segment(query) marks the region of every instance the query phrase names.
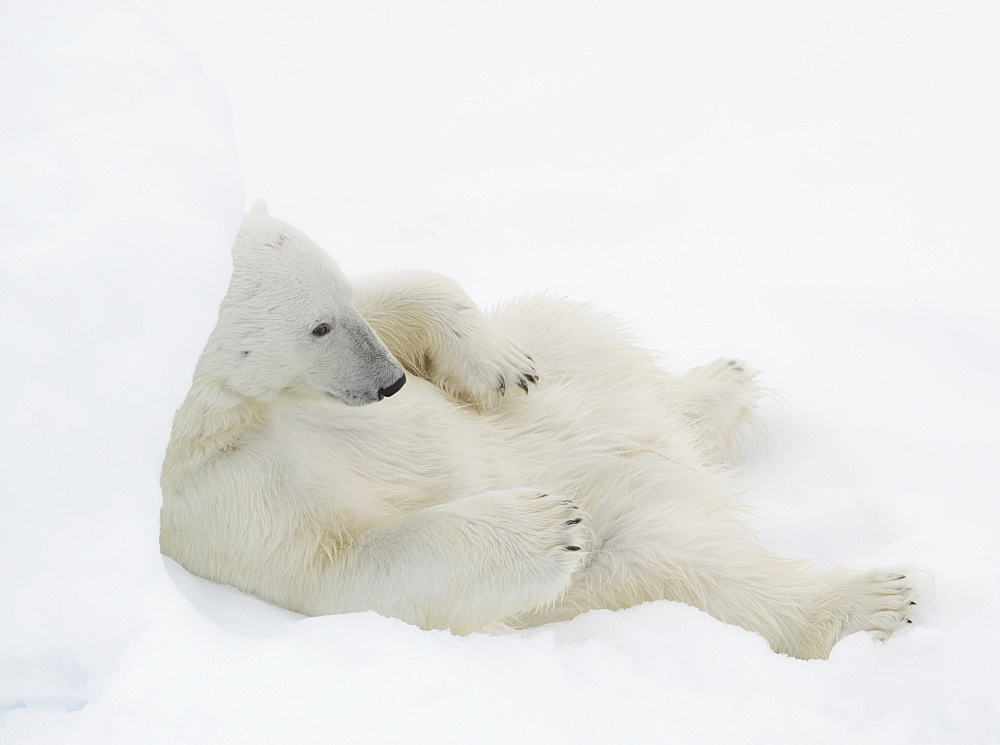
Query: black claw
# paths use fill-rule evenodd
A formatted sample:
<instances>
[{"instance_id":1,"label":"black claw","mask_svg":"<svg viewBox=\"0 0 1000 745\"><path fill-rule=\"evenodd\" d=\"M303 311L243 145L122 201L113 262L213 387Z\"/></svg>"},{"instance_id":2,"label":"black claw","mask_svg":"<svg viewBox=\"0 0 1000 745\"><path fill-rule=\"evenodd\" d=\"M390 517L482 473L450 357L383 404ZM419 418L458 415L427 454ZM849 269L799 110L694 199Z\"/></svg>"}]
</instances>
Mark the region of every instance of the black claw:
<instances>
[{"instance_id":1,"label":"black claw","mask_svg":"<svg viewBox=\"0 0 1000 745\"><path fill-rule=\"evenodd\" d=\"M517 383L518 387L522 389L526 393L528 393L529 389L526 381L523 377L519 377Z\"/></svg>"},{"instance_id":2,"label":"black claw","mask_svg":"<svg viewBox=\"0 0 1000 745\"><path fill-rule=\"evenodd\" d=\"M503 375L498 376L499 384L499 390L501 395L505 395L506 387L506 382Z\"/></svg>"},{"instance_id":3,"label":"black claw","mask_svg":"<svg viewBox=\"0 0 1000 745\"><path fill-rule=\"evenodd\" d=\"M565 550L570 551L577 551L581 550L581 547L577 546L567 546L566 545Z\"/></svg>"},{"instance_id":4,"label":"black claw","mask_svg":"<svg viewBox=\"0 0 1000 745\"><path fill-rule=\"evenodd\" d=\"M525 374L524 378L529 382L533 384L537 384L538 380L537 376L530 374Z\"/></svg>"},{"instance_id":5,"label":"black claw","mask_svg":"<svg viewBox=\"0 0 1000 745\"><path fill-rule=\"evenodd\" d=\"M910 601L909 605L915 606L916 605L917 605L915 601Z\"/></svg>"},{"instance_id":6,"label":"black claw","mask_svg":"<svg viewBox=\"0 0 1000 745\"><path fill-rule=\"evenodd\" d=\"M578 518L567 521L563 524L568 526L571 525L578 524L582 522L582 518Z\"/></svg>"},{"instance_id":7,"label":"black claw","mask_svg":"<svg viewBox=\"0 0 1000 745\"><path fill-rule=\"evenodd\" d=\"M914 623L913 622L912 620L907 619L907 623L910 624Z\"/></svg>"}]
</instances>

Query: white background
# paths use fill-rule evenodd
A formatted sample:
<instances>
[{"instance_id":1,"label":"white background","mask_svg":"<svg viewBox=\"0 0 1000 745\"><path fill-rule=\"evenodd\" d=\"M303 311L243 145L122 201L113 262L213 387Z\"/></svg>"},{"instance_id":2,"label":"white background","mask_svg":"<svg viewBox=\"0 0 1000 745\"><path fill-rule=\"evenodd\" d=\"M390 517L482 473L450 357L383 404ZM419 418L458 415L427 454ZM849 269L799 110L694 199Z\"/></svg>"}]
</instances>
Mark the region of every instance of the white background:
<instances>
[{"instance_id":1,"label":"white background","mask_svg":"<svg viewBox=\"0 0 1000 745\"><path fill-rule=\"evenodd\" d=\"M999 57L990 5L984 2L703 2L285 2L7 2L0 6L0 427L0 741L7 743L547 743L996 743L1000 738L997 623L1000 595L996 452L1000 431L997 253L1000 243ZM922 602L920 622L883 645L858 634L839 644L829 661L807 663L772 654L760 638L667 601L500 637L431 634L372 614L303 619L191 577L158 555L158 472L170 425L228 282L229 250L244 207L258 197L327 248L348 274L410 266L447 272L484 305L545 289L618 310L678 371L724 354L749 359L779 393L764 406L770 435L748 449L745 498L771 547L824 565L919 561L936 572L936 591Z\"/></svg>"}]
</instances>

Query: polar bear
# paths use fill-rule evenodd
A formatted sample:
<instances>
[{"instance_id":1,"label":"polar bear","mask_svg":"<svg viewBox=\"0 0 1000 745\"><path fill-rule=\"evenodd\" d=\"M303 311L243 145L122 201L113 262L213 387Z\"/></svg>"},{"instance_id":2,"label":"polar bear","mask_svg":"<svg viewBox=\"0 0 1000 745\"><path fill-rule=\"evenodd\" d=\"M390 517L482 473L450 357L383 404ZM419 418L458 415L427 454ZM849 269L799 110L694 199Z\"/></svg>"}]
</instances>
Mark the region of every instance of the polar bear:
<instances>
[{"instance_id":1,"label":"polar bear","mask_svg":"<svg viewBox=\"0 0 1000 745\"><path fill-rule=\"evenodd\" d=\"M196 367L190 391L175 417L162 473L161 550L192 572L307 615L373 610L420 626L459 633L543 624L597 608L617 609L656 599L680 600L765 637L775 651L803 658L825 658L840 637L865 629L883 638L912 620L918 584L913 568L820 571L770 554L741 520L732 495L738 492L732 470L742 431L753 422L759 387L748 365L721 359L676 378L659 368L653 356L634 344L616 320L579 304L543 296L525 300L485 316L453 281L432 273L396 271L351 284L325 252L296 228L274 219L260 202L245 218L232 251L234 272L216 324Z\"/></svg>"}]
</instances>

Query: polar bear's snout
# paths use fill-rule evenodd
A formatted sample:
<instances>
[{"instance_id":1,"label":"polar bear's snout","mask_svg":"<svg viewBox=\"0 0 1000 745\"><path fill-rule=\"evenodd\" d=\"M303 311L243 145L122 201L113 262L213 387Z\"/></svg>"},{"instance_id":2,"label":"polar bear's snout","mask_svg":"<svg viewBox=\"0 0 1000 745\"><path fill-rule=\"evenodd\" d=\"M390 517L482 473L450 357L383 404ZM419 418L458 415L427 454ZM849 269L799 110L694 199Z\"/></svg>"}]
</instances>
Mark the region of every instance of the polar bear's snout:
<instances>
[{"instance_id":1,"label":"polar bear's snout","mask_svg":"<svg viewBox=\"0 0 1000 745\"><path fill-rule=\"evenodd\" d=\"M400 390L406 382L406 377L404 373L395 382L388 386L383 388L380 388L378 392L378 400L382 400L384 398L392 396Z\"/></svg>"},{"instance_id":2,"label":"polar bear's snout","mask_svg":"<svg viewBox=\"0 0 1000 745\"><path fill-rule=\"evenodd\" d=\"M356 315L351 324L345 318L342 322L340 342L333 357L336 366L334 372L335 388L343 392L337 397L350 405L366 405L396 394L407 381L403 368L371 327L360 315Z\"/></svg>"}]
</instances>

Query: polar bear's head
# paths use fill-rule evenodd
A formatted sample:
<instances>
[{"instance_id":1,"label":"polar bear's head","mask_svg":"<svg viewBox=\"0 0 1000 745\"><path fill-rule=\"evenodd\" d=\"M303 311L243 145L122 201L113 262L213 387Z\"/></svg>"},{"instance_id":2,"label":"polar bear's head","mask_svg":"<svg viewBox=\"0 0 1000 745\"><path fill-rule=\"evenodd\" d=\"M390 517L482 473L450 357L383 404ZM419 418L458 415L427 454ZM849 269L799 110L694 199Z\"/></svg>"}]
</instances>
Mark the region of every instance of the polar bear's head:
<instances>
[{"instance_id":1,"label":"polar bear's head","mask_svg":"<svg viewBox=\"0 0 1000 745\"><path fill-rule=\"evenodd\" d=\"M231 283L220 308L219 319L202 358L203 372L219 379L226 388L247 397L268 400L281 391L331 396L349 405L365 405L397 392L405 380L402 368L354 306L352 288L333 260L302 232L270 216L261 202L245 217L232 251L234 268Z\"/></svg>"}]
</instances>

